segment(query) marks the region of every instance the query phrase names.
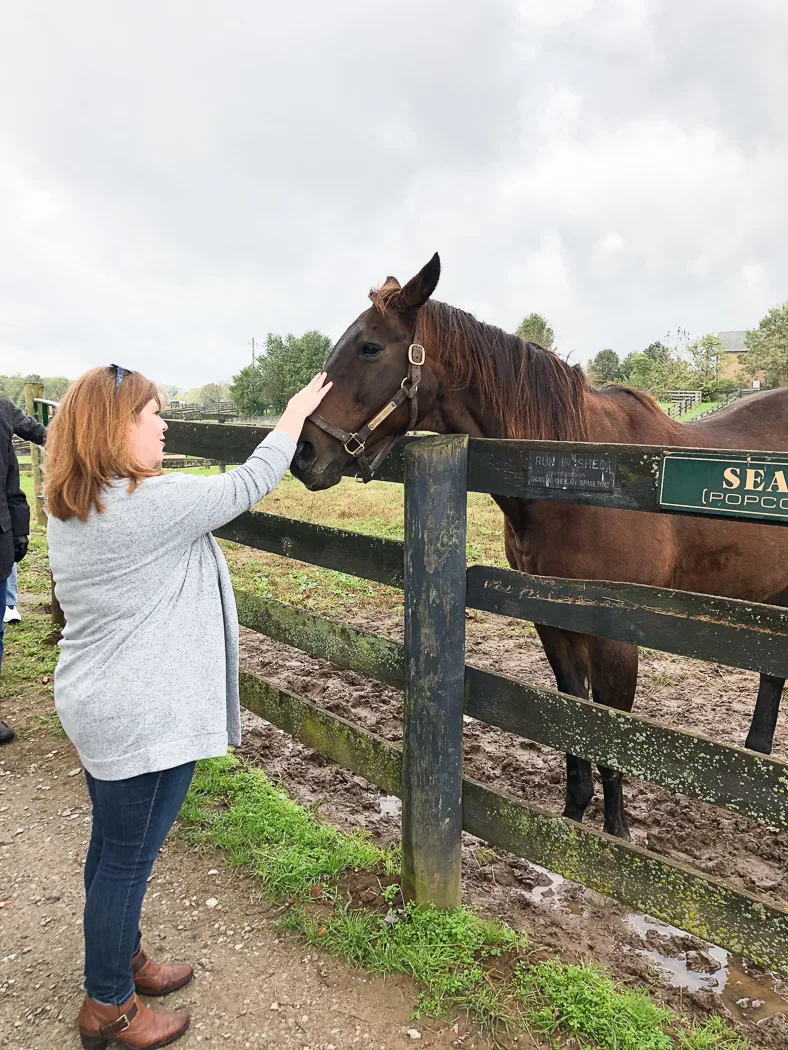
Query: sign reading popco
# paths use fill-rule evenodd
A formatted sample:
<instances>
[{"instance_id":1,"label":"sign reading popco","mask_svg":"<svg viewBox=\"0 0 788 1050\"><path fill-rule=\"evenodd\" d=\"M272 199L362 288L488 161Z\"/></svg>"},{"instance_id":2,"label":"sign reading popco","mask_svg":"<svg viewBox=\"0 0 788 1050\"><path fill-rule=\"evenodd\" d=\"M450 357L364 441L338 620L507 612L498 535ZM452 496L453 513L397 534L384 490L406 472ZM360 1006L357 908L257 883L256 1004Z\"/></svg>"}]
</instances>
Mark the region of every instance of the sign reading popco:
<instances>
[{"instance_id":1,"label":"sign reading popco","mask_svg":"<svg viewBox=\"0 0 788 1050\"><path fill-rule=\"evenodd\" d=\"M754 457L733 454L729 456L691 452L664 454L661 463L658 484L658 506L730 517L788 521L788 456Z\"/></svg>"}]
</instances>

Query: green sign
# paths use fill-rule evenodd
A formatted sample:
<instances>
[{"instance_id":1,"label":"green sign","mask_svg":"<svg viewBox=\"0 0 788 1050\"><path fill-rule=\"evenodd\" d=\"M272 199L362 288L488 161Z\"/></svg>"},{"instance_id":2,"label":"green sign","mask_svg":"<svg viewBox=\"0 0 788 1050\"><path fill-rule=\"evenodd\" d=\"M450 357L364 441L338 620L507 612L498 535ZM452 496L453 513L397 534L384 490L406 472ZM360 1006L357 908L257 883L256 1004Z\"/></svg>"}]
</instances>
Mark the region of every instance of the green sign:
<instances>
[{"instance_id":1,"label":"green sign","mask_svg":"<svg viewBox=\"0 0 788 1050\"><path fill-rule=\"evenodd\" d=\"M740 518L788 520L788 456L774 457L753 457L733 454L729 456L689 452L665 454L662 458L658 482L658 505L665 508Z\"/></svg>"}]
</instances>

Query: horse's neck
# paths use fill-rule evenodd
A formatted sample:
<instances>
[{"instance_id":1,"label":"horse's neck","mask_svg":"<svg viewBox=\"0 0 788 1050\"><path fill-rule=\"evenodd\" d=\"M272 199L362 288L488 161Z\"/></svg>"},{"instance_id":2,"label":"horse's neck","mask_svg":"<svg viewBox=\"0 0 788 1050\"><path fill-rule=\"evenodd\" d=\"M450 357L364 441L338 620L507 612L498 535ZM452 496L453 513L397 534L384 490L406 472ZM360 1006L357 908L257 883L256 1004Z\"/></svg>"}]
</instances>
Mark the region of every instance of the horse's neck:
<instances>
[{"instance_id":1,"label":"horse's neck","mask_svg":"<svg viewBox=\"0 0 788 1050\"><path fill-rule=\"evenodd\" d=\"M683 425L669 418L665 413L655 411L641 403L636 397L623 391L613 394L603 394L590 389L586 394L586 415L587 441L593 443L650 444L661 445L684 444Z\"/></svg>"}]
</instances>

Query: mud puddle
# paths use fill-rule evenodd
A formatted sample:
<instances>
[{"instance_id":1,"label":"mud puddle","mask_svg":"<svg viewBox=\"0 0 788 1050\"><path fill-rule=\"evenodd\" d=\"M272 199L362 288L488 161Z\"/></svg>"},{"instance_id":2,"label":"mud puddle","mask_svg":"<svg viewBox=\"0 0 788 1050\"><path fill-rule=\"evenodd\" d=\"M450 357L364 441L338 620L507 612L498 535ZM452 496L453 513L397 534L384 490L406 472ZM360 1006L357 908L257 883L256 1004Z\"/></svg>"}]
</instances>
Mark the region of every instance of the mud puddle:
<instances>
[{"instance_id":1,"label":"mud puddle","mask_svg":"<svg viewBox=\"0 0 788 1050\"><path fill-rule=\"evenodd\" d=\"M641 936L644 946L639 951L659 966L671 987L684 989L692 993L710 991L719 996L736 1019L756 1022L774 1014L788 1012L788 1002L775 992L775 982L779 979L769 974L750 974L744 960L722 948L705 942L671 925L640 914L630 914L623 919L626 925Z\"/></svg>"}]
</instances>

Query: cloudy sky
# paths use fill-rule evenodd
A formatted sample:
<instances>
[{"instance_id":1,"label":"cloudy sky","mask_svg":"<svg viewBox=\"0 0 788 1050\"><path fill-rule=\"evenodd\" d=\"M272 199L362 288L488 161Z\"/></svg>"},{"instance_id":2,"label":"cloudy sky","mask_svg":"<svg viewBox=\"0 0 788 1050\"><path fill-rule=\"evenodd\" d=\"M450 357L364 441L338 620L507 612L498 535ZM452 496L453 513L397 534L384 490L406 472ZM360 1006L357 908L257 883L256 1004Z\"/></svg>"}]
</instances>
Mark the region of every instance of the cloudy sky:
<instances>
[{"instance_id":1,"label":"cloudy sky","mask_svg":"<svg viewBox=\"0 0 788 1050\"><path fill-rule=\"evenodd\" d=\"M444 269L438 296L508 329L536 309L552 320L560 349L583 361L606 345L624 354L682 326L693 334L754 326L769 306L788 298L788 8L784 0L475 0L404 0L387 4L347 0L167 0L99 3L94 0L0 0L0 371L71 375L109 360L143 370L162 382L191 385L230 376L250 360L250 337L319 327L335 339L365 306L367 289L390 273L407 279L438 249Z\"/></svg>"}]
</instances>

